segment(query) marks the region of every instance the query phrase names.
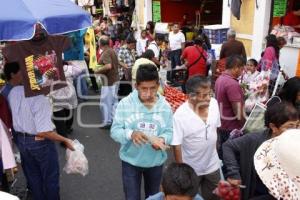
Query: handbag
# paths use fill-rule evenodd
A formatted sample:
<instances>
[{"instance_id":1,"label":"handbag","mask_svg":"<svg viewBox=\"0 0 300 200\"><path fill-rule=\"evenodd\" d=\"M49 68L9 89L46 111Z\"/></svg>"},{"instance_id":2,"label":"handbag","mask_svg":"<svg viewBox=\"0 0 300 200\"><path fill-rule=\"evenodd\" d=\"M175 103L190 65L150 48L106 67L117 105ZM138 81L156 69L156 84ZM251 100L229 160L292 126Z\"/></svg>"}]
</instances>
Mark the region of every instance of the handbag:
<instances>
[{"instance_id":1,"label":"handbag","mask_svg":"<svg viewBox=\"0 0 300 200\"><path fill-rule=\"evenodd\" d=\"M264 119L264 115L266 110L266 106L260 103L256 103L250 114L245 123L242 129L243 133L252 133L260 131L263 131L265 128Z\"/></svg>"}]
</instances>

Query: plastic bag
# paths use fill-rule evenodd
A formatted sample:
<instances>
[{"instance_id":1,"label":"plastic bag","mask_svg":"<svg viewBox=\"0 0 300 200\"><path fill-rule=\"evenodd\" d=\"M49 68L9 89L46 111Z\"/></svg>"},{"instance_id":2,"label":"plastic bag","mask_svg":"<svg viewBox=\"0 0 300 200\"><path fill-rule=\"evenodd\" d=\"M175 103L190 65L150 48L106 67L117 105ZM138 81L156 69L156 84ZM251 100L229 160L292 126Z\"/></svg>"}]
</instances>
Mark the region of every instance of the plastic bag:
<instances>
[{"instance_id":1,"label":"plastic bag","mask_svg":"<svg viewBox=\"0 0 300 200\"><path fill-rule=\"evenodd\" d=\"M84 154L84 147L78 140L74 140L73 142L73 146L75 150L76 151L72 151L68 149L66 151L66 163L63 169L67 174L80 174L83 176L87 175L88 173L88 161L85 155Z\"/></svg>"},{"instance_id":2,"label":"plastic bag","mask_svg":"<svg viewBox=\"0 0 300 200\"><path fill-rule=\"evenodd\" d=\"M221 181L218 183L218 187L212 192L215 194L219 197L223 199L224 200L240 200L240 188L238 187L232 186L229 182L225 181Z\"/></svg>"}]
</instances>

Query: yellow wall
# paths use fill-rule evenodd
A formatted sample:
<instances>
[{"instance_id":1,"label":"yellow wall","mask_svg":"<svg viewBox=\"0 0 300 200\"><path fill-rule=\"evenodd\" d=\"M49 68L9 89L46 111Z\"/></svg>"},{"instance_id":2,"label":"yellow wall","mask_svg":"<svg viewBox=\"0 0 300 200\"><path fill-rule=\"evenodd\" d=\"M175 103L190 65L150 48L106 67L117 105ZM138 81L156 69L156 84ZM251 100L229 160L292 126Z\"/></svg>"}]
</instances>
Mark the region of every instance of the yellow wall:
<instances>
[{"instance_id":1,"label":"yellow wall","mask_svg":"<svg viewBox=\"0 0 300 200\"><path fill-rule=\"evenodd\" d=\"M241 41L244 45L246 52L247 56L250 56L251 55L252 47L252 40L244 39L237 38L237 40Z\"/></svg>"},{"instance_id":2,"label":"yellow wall","mask_svg":"<svg viewBox=\"0 0 300 200\"><path fill-rule=\"evenodd\" d=\"M247 1L242 1L240 20L237 20L232 14L231 17L231 26L237 33L238 34L244 34L251 35L253 34L253 30L254 14L256 8L255 7L255 0L245 0ZM252 45L252 41L247 39L237 38L238 40L243 42L246 50L247 56L249 56L251 55Z\"/></svg>"}]
</instances>

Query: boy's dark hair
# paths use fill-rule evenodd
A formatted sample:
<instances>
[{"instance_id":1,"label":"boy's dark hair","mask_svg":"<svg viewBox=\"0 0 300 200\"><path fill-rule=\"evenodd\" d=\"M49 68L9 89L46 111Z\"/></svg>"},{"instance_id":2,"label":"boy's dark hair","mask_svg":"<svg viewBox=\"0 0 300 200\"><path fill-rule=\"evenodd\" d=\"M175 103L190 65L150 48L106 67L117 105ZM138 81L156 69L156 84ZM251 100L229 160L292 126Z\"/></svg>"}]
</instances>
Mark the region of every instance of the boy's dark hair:
<instances>
[{"instance_id":1,"label":"boy's dark hair","mask_svg":"<svg viewBox=\"0 0 300 200\"><path fill-rule=\"evenodd\" d=\"M131 35L128 35L127 39L126 37L126 43L129 44L136 43L136 42L135 38Z\"/></svg>"},{"instance_id":2,"label":"boy's dark hair","mask_svg":"<svg viewBox=\"0 0 300 200\"><path fill-rule=\"evenodd\" d=\"M19 72L20 68L19 63L15 62L9 62L11 63L6 63L4 66L4 71L5 79L8 81L10 81L12 78L11 74L17 74Z\"/></svg>"},{"instance_id":3,"label":"boy's dark hair","mask_svg":"<svg viewBox=\"0 0 300 200\"><path fill-rule=\"evenodd\" d=\"M251 62L256 68L258 64L257 60L252 58L253 59L249 59L248 62Z\"/></svg>"},{"instance_id":4,"label":"boy's dark hair","mask_svg":"<svg viewBox=\"0 0 300 200\"><path fill-rule=\"evenodd\" d=\"M276 57L279 58L279 47L277 39L275 35L274 34L270 34L268 35L267 35L265 39L266 39L266 47L273 47L275 50Z\"/></svg>"},{"instance_id":5,"label":"boy's dark hair","mask_svg":"<svg viewBox=\"0 0 300 200\"><path fill-rule=\"evenodd\" d=\"M191 77L191 78L187 80L186 85L186 93L188 94L192 94L196 93L197 89L199 88L211 86L211 83L209 78L204 76L195 76Z\"/></svg>"},{"instance_id":6,"label":"boy's dark hair","mask_svg":"<svg viewBox=\"0 0 300 200\"><path fill-rule=\"evenodd\" d=\"M296 109L291 103L285 102L280 102L276 103L267 107L267 109L265 113L265 126L269 128L269 124L272 123L278 128L285 123L290 120L297 120L299 119L299 115L297 110Z\"/></svg>"},{"instance_id":7,"label":"boy's dark hair","mask_svg":"<svg viewBox=\"0 0 300 200\"><path fill-rule=\"evenodd\" d=\"M237 66L243 67L245 65L245 61L243 57L239 55L232 55L234 56L227 57L226 60L226 69L232 69Z\"/></svg>"},{"instance_id":8,"label":"boy's dark hair","mask_svg":"<svg viewBox=\"0 0 300 200\"><path fill-rule=\"evenodd\" d=\"M156 34L155 36L155 40L158 41L165 41L165 39L164 35L160 34Z\"/></svg>"},{"instance_id":9,"label":"boy's dark hair","mask_svg":"<svg viewBox=\"0 0 300 200\"><path fill-rule=\"evenodd\" d=\"M193 168L188 165L184 163L171 163L163 173L162 184L163 191L165 195L180 195L192 197L195 197L198 192L198 178Z\"/></svg>"},{"instance_id":10,"label":"boy's dark hair","mask_svg":"<svg viewBox=\"0 0 300 200\"><path fill-rule=\"evenodd\" d=\"M154 58L155 56L154 52L152 51L154 50L148 49L141 55L142 58L146 58L150 60Z\"/></svg>"},{"instance_id":11,"label":"boy's dark hair","mask_svg":"<svg viewBox=\"0 0 300 200\"><path fill-rule=\"evenodd\" d=\"M158 71L156 66L152 64L142 64L144 65L140 65L138 68L136 76L136 82L138 86L141 82L148 81L157 81L158 84L159 82L159 76Z\"/></svg>"},{"instance_id":12,"label":"boy's dark hair","mask_svg":"<svg viewBox=\"0 0 300 200\"><path fill-rule=\"evenodd\" d=\"M300 77L293 77L286 81L284 85L280 91L279 93L279 97L284 101L285 101L292 103L295 107L296 105L297 98L299 91L300 93Z\"/></svg>"}]
</instances>

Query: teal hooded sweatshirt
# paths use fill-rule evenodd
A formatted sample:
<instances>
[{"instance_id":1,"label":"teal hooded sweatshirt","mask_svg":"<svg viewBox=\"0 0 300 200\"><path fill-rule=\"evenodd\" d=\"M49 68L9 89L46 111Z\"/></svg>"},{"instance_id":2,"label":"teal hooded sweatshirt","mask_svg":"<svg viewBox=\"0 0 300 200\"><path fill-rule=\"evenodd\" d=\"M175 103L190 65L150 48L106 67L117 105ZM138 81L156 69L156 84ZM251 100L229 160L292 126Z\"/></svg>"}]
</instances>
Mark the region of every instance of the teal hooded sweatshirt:
<instances>
[{"instance_id":1,"label":"teal hooded sweatshirt","mask_svg":"<svg viewBox=\"0 0 300 200\"><path fill-rule=\"evenodd\" d=\"M170 106L167 102L164 97L158 94L158 99L155 105L150 109L149 109L143 105L138 96L137 90L134 90L131 94L120 101L117 107L111 130L111 137L117 142L121 144L119 155L121 160L134 166L147 168L161 165L167 160L167 154L165 151L153 149L149 142L139 146L134 144L131 137L133 131L140 131L148 135L150 135L164 138L166 144L169 145L172 139L173 131L172 118L173 114Z\"/></svg>"}]
</instances>

